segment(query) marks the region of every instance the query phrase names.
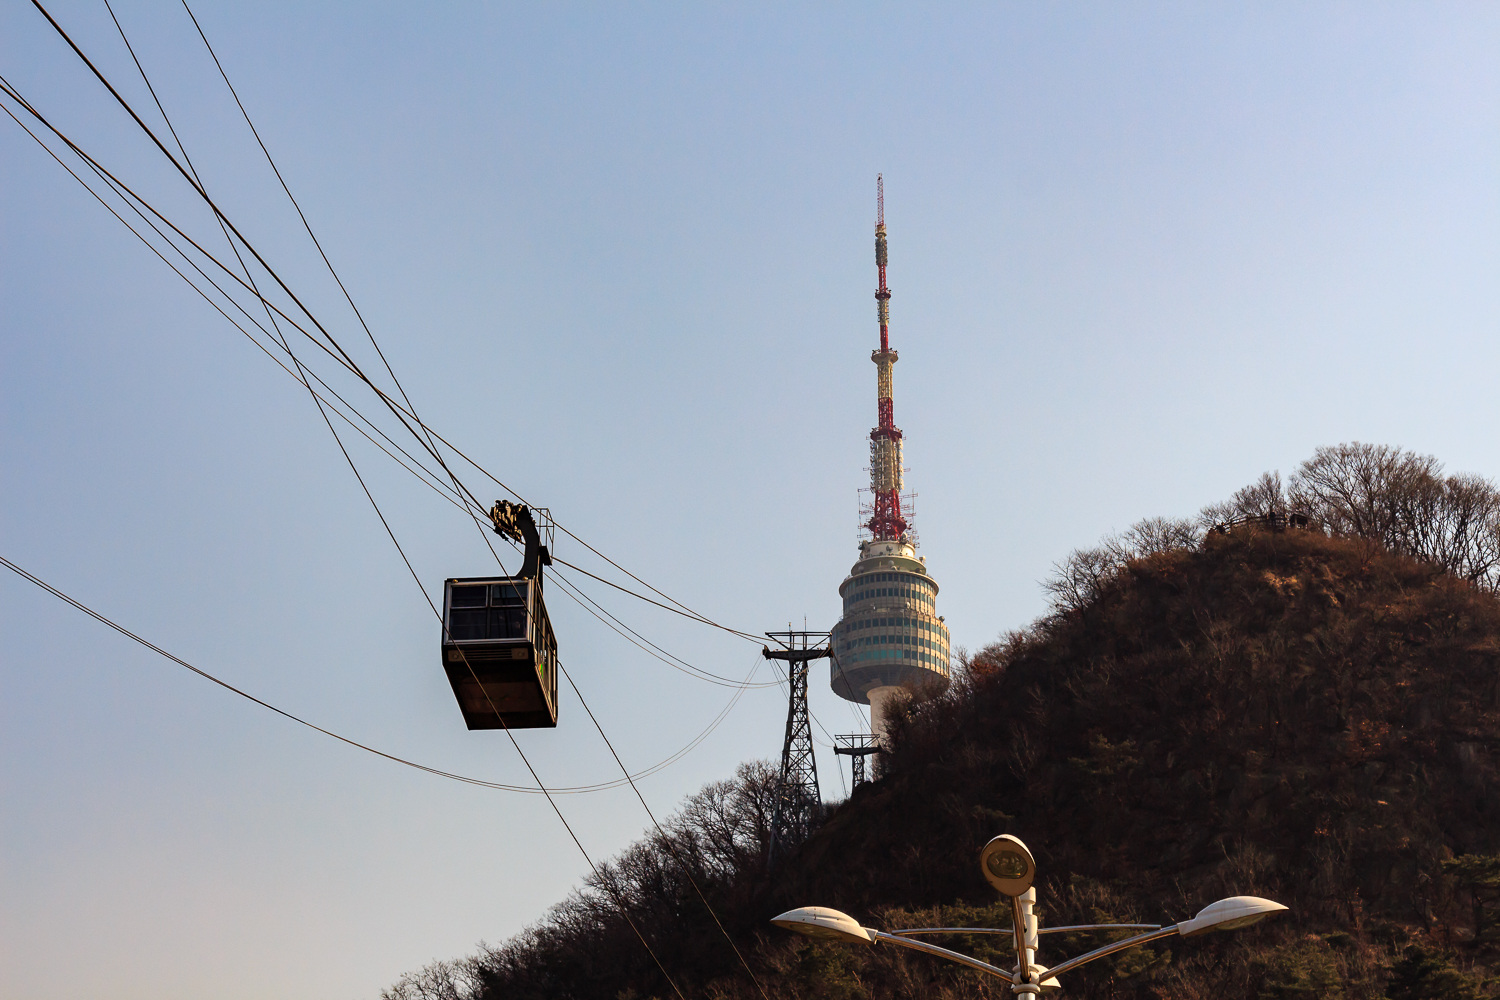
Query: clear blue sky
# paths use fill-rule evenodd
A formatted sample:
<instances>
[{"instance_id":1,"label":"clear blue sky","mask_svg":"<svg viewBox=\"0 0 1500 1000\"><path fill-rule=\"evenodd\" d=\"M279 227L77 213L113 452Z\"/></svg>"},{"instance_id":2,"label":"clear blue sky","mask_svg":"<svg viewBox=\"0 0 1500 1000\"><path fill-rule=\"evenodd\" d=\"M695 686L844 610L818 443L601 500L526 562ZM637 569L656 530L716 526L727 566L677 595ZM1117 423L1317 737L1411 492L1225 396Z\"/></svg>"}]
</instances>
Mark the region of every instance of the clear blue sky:
<instances>
[{"instance_id":1,"label":"clear blue sky","mask_svg":"<svg viewBox=\"0 0 1500 1000\"><path fill-rule=\"evenodd\" d=\"M849 563L874 401L874 175L886 175L896 393L922 542L955 643L974 648L1035 617L1051 562L1145 516L1190 514L1270 469L1289 471L1319 445L1359 439L1431 452L1457 470L1499 476L1500 9L1492 4L1017 4L945 7L604 5L206 4L197 12L273 153L419 409L430 422L579 534L661 589L742 630L831 625ZM240 700L121 638L8 573L0 579L0 994L24 998L371 997L405 970L514 934L575 886L586 866L542 800L441 781L355 751ZM509 783L528 777L503 735L465 732L437 661L438 627L304 392L172 275L9 120L0 118L0 553L190 661L324 726L433 766ZM210 190L347 344L359 336L185 18L170 1L119 0L116 9ZM0 71L64 129L206 240L218 239L209 217L28 3L0 9ZM555 593L551 604L565 660L631 768L653 764L689 741L731 696L649 659ZM358 439L350 447L428 591L492 565L470 522ZM786 704L771 687L750 691L694 754L641 784L658 813L743 760L777 754ZM592 586L607 608L662 646L717 673L745 675L756 647ZM570 695L559 728L520 737L545 781L566 786L615 777L607 752ZM58 0L52 10L143 112L151 106L102 4ZM627 791L559 800L596 858L618 852L648 821ZM857 723L818 675L812 711L836 733ZM825 797L844 795L832 756L819 751Z\"/></svg>"}]
</instances>

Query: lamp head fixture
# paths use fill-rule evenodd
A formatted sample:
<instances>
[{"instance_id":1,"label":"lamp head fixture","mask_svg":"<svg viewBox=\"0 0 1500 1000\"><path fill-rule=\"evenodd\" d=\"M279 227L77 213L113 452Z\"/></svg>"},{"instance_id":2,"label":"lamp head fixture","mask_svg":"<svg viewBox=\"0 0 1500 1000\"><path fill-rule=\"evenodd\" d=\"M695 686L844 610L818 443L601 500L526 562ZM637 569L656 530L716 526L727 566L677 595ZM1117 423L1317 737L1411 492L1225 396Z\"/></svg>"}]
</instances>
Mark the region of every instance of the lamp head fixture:
<instances>
[{"instance_id":1,"label":"lamp head fixture","mask_svg":"<svg viewBox=\"0 0 1500 1000\"><path fill-rule=\"evenodd\" d=\"M1185 937L1216 931L1234 930L1249 926L1274 913L1285 911L1289 908L1271 900L1250 896L1235 896L1218 901L1205 907L1191 920L1183 921L1176 925L1179 935Z\"/></svg>"},{"instance_id":2,"label":"lamp head fixture","mask_svg":"<svg viewBox=\"0 0 1500 1000\"><path fill-rule=\"evenodd\" d=\"M1017 837L1002 834L990 840L980 852L980 864L983 875L991 885L1004 895L1014 897L1024 895L1034 882L1036 869L1034 859L1030 851Z\"/></svg>"},{"instance_id":3,"label":"lamp head fixture","mask_svg":"<svg viewBox=\"0 0 1500 1000\"><path fill-rule=\"evenodd\" d=\"M874 939L869 930L863 927L855 919L840 911L825 907L800 907L786 912L772 919L771 924L810 937L828 940L874 944Z\"/></svg>"}]
</instances>

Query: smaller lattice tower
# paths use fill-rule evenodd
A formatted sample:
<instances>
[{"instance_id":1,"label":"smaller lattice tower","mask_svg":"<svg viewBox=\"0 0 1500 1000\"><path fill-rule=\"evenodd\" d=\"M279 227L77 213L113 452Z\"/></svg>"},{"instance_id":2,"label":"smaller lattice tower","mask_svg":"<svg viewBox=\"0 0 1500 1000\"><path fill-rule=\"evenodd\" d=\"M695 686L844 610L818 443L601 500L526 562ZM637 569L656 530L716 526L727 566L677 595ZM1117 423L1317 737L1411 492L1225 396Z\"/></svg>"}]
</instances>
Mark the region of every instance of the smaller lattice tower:
<instances>
[{"instance_id":1,"label":"smaller lattice tower","mask_svg":"<svg viewBox=\"0 0 1500 1000\"><path fill-rule=\"evenodd\" d=\"M909 521L910 497L903 493L903 433L895 426L892 370L899 356L890 346L889 319L890 290L886 278L888 254L883 202L883 178L877 178L877 214L875 250L879 282L876 294L880 347L870 355L878 370L878 425L869 434L871 502L862 508L860 555L840 587L844 614L833 633L834 659L830 678L834 692L847 700L870 705L873 735L880 740L891 698L900 694L945 688L949 680L949 633L935 606L939 587L916 552L917 542Z\"/></svg>"}]
</instances>

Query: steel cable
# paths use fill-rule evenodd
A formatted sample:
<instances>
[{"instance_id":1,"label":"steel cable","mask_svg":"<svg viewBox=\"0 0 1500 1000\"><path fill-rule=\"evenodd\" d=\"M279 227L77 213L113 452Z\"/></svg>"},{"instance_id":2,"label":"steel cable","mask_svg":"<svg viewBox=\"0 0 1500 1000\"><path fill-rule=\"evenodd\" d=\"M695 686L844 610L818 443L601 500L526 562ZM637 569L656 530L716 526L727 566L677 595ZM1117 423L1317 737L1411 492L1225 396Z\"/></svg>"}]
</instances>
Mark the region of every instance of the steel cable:
<instances>
[{"instance_id":1,"label":"steel cable","mask_svg":"<svg viewBox=\"0 0 1500 1000\"><path fill-rule=\"evenodd\" d=\"M437 776L494 790L525 794L540 794L541 790L533 787L490 781L443 770L383 751L325 728L265 701L194 665L146 639L46 582L5 557L0 556L0 564L39 588L164 658L241 697L288 719L336 740L390 761ZM743 689L735 694L706 729L697 734L688 744L660 762L629 776L637 780L654 775L679 760L703 742L724 720L743 694ZM588 785L572 786L548 786L547 790L553 794L586 794L623 787L629 783L623 778Z\"/></svg>"},{"instance_id":2,"label":"steel cable","mask_svg":"<svg viewBox=\"0 0 1500 1000\"><path fill-rule=\"evenodd\" d=\"M229 243L232 252L234 253L240 265L241 269L245 272L245 282L240 282L243 285L248 283L248 287L251 292L256 297L260 301L267 314L267 319L272 324L272 327L276 330L276 333L273 335L282 348L292 359L298 370L294 377L309 390L324 422L333 436L334 439L351 470L355 476L391 540L394 544L409 572L411 574L414 581L420 588L427 603L429 604L429 607L432 609L432 611L439 620L442 621L442 616L432 601L431 597L427 593L424 586L401 546L398 539L396 538L394 531L370 491L358 469L352 457L344 445L325 410L322 397L313 388L306 372L299 360L286 341L286 338L281 334L274 314L272 309L272 304L265 298L264 294L260 292L259 288L256 286L256 283L244 259L240 256L238 246L236 245L235 239L230 236L230 232L233 232L234 237L237 237L239 241L255 258L262 268L264 268L268 274L269 274L280 287L282 291L292 299L304 315L306 315L318 329L319 331L330 344L333 346L338 353L341 356L347 368L349 368L358 377L373 389L386 402L386 405L395 414L397 418L410 433L419 438L419 441L422 439L412 428L403 417L401 408L395 405L394 402L390 398L363 374L353 360L352 357L338 344L338 342L332 337L332 335L323 327L323 325L317 320L317 318L310 313L300 300L274 270L270 266L260 254L252 245L249 243L236 227L228 220L227 216L218 207L208 195L201 178L198 177L196 170L192 166L190 158L182 144L180 138L178 137L164 109L162 107L154 89L147 78L137 59L136 61L137 68L141 70L142 76L150 90L158 108L165 120L168 128L176 142L185 162L188 164L188 169L184 170L183 166L179 164L161 142L151 131L123 98L99 71L87 57L78 47L56 21L37 0L33 0L33 4L37 7L38 10L41 11L43 14L52 25L67 42L71 46L75 52L94 73L101 83L103 83L110 92L127 111L141 128L147 134L157 146L165 156L166 155L168 158L179 171L187 179L189 180L190 184L192 184L192 186L195 188L195 190L198 192L198 193L213 211L218 224L220 227L223 230L226 241ZM278 170L276 169L274 161L271 160L269 152L265 147L263 142L260 142L260 137L257 131L255 135L270 162L273 170L281 182L288 196L295 206L305 226L307 228L309 235L314 241L315 245L318 245L319 251L344 293L351 307L359 317L360 321L402 397L405 403L405 410L411 417L414 422L416 422L418 426L422 428L427 440L422 442L429 454L432 456L444 470L447 472L456 492L459 494L460 501L463 499L463 495L467 494L468 497L472 501L476 507L483 507L475 496L461 482L448 466L446 462L432 441L432 432L430 432L430 429L420 420L420 418L416 415L414 407L412 406L411 400L407 396L403 387L401 386L378 344L376 343L372 333L367 325L364 324L364 321L362 316L359 316L357 307L354 304L345 287L337 275L336 271L333 270L331 262L328 261L326 254L323 254L321 246L317 244L316 236L312 233L311 227L307 224L307 220L301 211L300 206L296 206L295 198L291 196L290 190L287 187ZM677 611L673 608L667 608L666 605L661 605L659 602L654 601L634 593L627 589L577 567L571 567L584 574L637 597L642 600L646 600L655 605L665 608L680 614L687 613L687 616L714 626L724 629L753 641L759 641L747 633L737 631L732 629L728 629L709 620L705 617L689 608L686 605L681 604L681 603L665 595L662 592L646 583L638 577L633 574L631 574L616 563L604 556L596 549L576 537L570 531L567 531L567 529L563 529L566 534L568 534L570 537L573 537L575 540L578 540L580 544L584 544L588 549L601 557L606 559L607 562L623 572L626 572L629 576L659 595L684 609L684 611ZM560 820L567 829L575 844L584 855L591 867L594 868L597 877L598 872L587 852L560 811L555 803L553 803L546 787L541 781L514 739L514 735L510 733L508 725L506 726L507 733L520 755L528 770L537 782L538 790L546 795L552 807L555 810ZM624 908L622 907L622 914L625 918L637 935L639 937L651 956L668 982L681 997L681 991L676 987L676 984L672 980L648 943L635 926L633 921L631 921L629 915L624 911ZM653 824L656 824L660 833L660 827L653 814L650 812L649 806L646 806L644 798L640 795L639 789L636 788L629 772L623 768L623 764L620 765L626 781L630 782L633 791L634 791L642 804L647 810L649 816L651 816ZM181 229L173 225L169 221L168 225L197 249L216 262L218 261L211 254L208 254L206 251L203 248L200 246L195 241L192 241L190 238L186 237L186 234L181 231ZM597 719L594 719L591 710L588 710L588 713L599 730L601 737L604 738L612 753L618 763L620 763L618 755L614 751L612 744L610 744L606 735L604 734L602 727L599 726ZM133 59L135 59L134 49L130 47L128 38L126 38L123 29L116 18L115 22L127 46L129 48ZM245 111L243 104L239 104L238 94L235 94L235 99L252 130L254 132L253 122L250 122L248 115ZM467 504L460 503L475 521L476 527L480 527L479 522L472 509L470 509ZM81 151L65 137L61 136L61 133L58 133L57 130L53 129L54 133L57 134L62 138L77 153L82 155ZM569 684L573 687L575 694L577 694L582 704L583 700L580 692L578 691L576 684L572 680L571 676L568 676ZM15 94L10 95L21 103L23 107L26 107L28 111L31 111L33 114L35 114L35 111L30 106L18 98ZM97 172L100 170L98 163L91 158L86 158ZM702 898L702 901L708 906L706 898L703 899L701 889L699 889L694 881L695 890L698 890L699 896ZM189 281L190 284L193 284L186 276L179 271L174 266L173 269L179 276L182 276L184 279ZM16 567L7 560L6 565L20 573L24 571L19 570L19 567ZM200 36L204 35L200 26L198 26L197 20L193 17L195 27L198 27ZM498 479L481 468L481 471L484 471L489 476L489 478L499 483ZM743 956L739 955L738 949L735 948L736 955L739 957L742 964L744 964ZM745 968L754 980L754 975L746 963ZM292 324L305 334L311 336L297 324ZM152 208L153 214L156 214L159 218L163 218L163 221L168 221ZM736 700L743 693L743 687L736 693ZM492 554L495 555L495 558L499 561L498 553L494 553L493 546L490 546ZM714 916L715 921L718 922L717 914L713 914L711 906L709 907L710 913ZM339 415L341 416L341 419L348 421L348 418L341 411ZM189 669L192 669L200 673L200 672L185 663L185 661L180 661L184 666L189 666ZM41 584L41 582L29 577L29 574L26 574L28 578L33 579L34 582L37 582L39 585L45 586L45 584ZM465 456L466 460L470 461L470 464L475 465L476 468L480 467ZM117 185L119 182L111 174L110 177ZM165 239L167 238L157 229L158 235ZM227 272L228 269L219 263L220 268ZM276 313L281 313L284 316L285 314L280 309L275 310ZM157 651L163 653L163 655L169 655L165 654L165 652L158 649L157 647L151 647L158 650ZM224 73L222 65L219 65L221 75ZM245 333L247 336L249 336L248 332L243 330L243 328L240 328L242 333ZM215 64L218 65L218 58L214 55ZM238 691L238 689L229 688L237 693L243 693ZM205 44L208 44L206 36L203 36ZM761 987L757 979L756 986L759 989ZM113 20L114 14L111 8L110 13ZM225 75L225 82L229 84L227 75ZM191 18L193 13L188 9L188 13ZM733 948L733 940L728 940ZM488 700L489 694L485 691L485 695ZM360 415L362 419L366 419L366 422L368 422L367 418L363 418L363 415ZM493 703L491 703L491 708L493 709L496 707L493 705ZM501 717L502 724L504 725L504 719ZM219 289L221 294L224 294L222 289ZM470 671L472 676L473 671L471 666ZM479 681L475 675L476 684ZM212 47L209 46L210 52L212 53ZM231 92L233 92L232 84L229 89L231 89ZM720 929L723 930L722 924L720 923ZM129 227L128 223L126 225L134 231L133 227ZM481 684L481 691L485 690ZM764 995L764 990L761 989L762 995ZM236 276L235 281L240 281ZM260 323L255 323L258 328ZM486 543L488 545L488 539L486 537ZM217 682L216 678L210 678ZM725 936L728 939L728 936L726 931ZM267 703L258 702L263 705ZM691 880L691 874L689 873L689 878ZM120 187L124 187L123 184L120 184ZM167 242L170 243L170 239L167 239ZM156 229L153 224L152 229ZM223 310L219 309L220 312L223 313ZM262 332L267 332L262 328ZM187 4L184 2L185 9ZM318 380L320 383L322 383L321 379ZM116 191L116 194L119 194L119 191ZM465 662L467 664L467 659L465 658ZM140 235L137 231L138 238ZM692 667L689 663L687 666ZM320 730L321 731L327 732L326 730ZM114 213L118 218L118 214ZM179 249L178 252L181 253L181 250ZM234 324L238 328L237 323ZM355 409L354 412L359 413ZM72 603L76 603L68 599ZM226 687L230 687L229 685L225 685ZM43 120L43 123L48 124ZM38 138L33 135L33 138ZM391 454L387 451L386 454ZM59 593L59 596L64 596ZM499 714L497 709L496 714ZM217 288L218 286L215 284L215 287ZM225 296L232 299L232 297ZM660 649L660 647L656 647L657 649ZM273 707L268 705L266 707ZM504 484L500 484L504 487ZM610 618L614 618L610 615ZM258 699L252 699L258 701ZM40 119L38 114L37 117ZM346 742L352 742L352 741L347 741ZM323 383L326 386L326 383ZM78 605L81 608L81 605Z\"/></svg>"},{"instance_id":3,"label":"steel cable","mask_svg":"<svg viewBox=\"0 0 1500 1000\"><path fill-rule=\"evenodd\" d=\"M416 416L405 409L366 377L340 347L337 354L288 315L279 307L265 298L253 285L236 274L152 205L86 152L38 111L15 90L4 78L0 76L0 90L16 102L39 122L57 137L122 195L142 206L175 233L232 279L236 283L249 292L266 308L282 318L315 344L340 365L369 387L392 412L396 414L407 431L413 435L431 455L433 450L404 418L408 417L426 433L447 447L471 466L519 501L527 503L525 498L437 431L419 420ZM654 587L604 554L561 524L555 524L558 529L607 563L659 596L677 606L677 608L669 608L651 599L628 588L604 579L575 566L569 566L593 577L635 598L667 609L699 622L735 635L750 641L760 643L760 639L751 633L725 626L698 612ZM473 509L484 510L485 508L451 471L441 457L434 455L445 470L449 472L455 483L469 499ZM194 184L194 188L213 208L217 217L223 218L218 209L199 188L184 168L168 153L169 158ZM295 360L295 355L284 342L281 346L293 357L299 368L305 367L305 363ZM129 110L128 106L113 88L106 80L105 84L122 104ZM96 74L102 76L80 51L79 54ZM238 230L224 218L225 225L239 237ZM322 332L326 333L316 319L308 314L314 325ZM253 247L245 245L259 262L260 258ZM278 283L282 284L280 278L267 268ZM165 239L169 239L152 224L152 227ZM160 141L146 129L160 148ZM139 123L139 117L131 110L132 117ZM314 376L320 384L327 385L322 379ZM330 342L337 348L338 344L329 337ZM361 419L368 421L361 413ZM181 254L180 248L173 247ZM297 301L296 297L292 295L293 301ZM243 312L243 308L235 304ZM147 128L141 123L142 129ZM238 238L244 243L243 237ZM233 299L226 294L226 298Z\"/></svg>"}]
</instances>

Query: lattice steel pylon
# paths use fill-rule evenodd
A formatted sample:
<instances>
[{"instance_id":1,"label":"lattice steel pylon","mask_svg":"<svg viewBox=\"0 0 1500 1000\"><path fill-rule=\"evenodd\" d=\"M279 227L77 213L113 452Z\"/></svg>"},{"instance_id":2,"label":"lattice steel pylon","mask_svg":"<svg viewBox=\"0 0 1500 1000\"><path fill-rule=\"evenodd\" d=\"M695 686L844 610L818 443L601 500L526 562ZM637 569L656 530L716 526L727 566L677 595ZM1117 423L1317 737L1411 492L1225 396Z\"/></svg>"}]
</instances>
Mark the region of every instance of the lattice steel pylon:
<instances>
[{"instance_id":1,"label":"lattice steel pylon","mask_svg":"<svg viewBox=\"0 0 1500 1000\"><path fill-rule=\"evenodd\" d=\"M800 843L808 834L821 806L807 700L809 660L831 657L828 632L788 632L765 633L781 645L781 649L762 648L764 658L786 661L789 692L788 713L768 853L768 863L774 863L780 853Z\"/></svg>"}]
</instances>

